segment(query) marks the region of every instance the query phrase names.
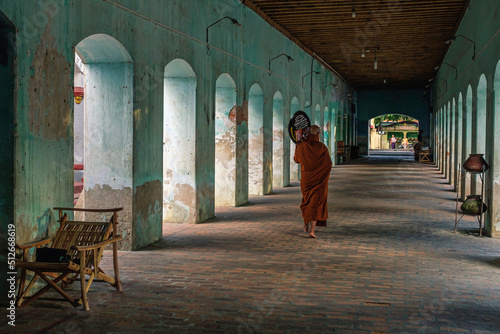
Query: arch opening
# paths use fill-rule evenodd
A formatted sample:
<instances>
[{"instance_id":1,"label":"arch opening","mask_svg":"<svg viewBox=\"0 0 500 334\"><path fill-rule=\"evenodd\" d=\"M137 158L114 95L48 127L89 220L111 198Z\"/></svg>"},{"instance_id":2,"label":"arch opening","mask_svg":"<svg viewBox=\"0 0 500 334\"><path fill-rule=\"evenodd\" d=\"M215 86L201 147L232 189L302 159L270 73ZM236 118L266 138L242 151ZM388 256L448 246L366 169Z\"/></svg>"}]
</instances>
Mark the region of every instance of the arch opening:
<instances>
[{"instance_id":1,"label":"arch opening","mask_svg":"<svg viewBox=\"0 0 500 334\"><path fill-rule=\"evenodd\" d=\"M317 104L314 111L314 122L311 118L311 123L316 125L320 127L320 130L322 127L322 119L323 113L322 115L321 109L319 104ZM321 130L319 136L320 141L323 141L323 134Z\"/></svg>"},{"instance_id":2,"label":"arch opening","mask_svg":"<svg viewBox=\"0 0 500 334\"><path fill-rule=\"evenodd\" d=\"M251 86L249 93L248 112L248 163L249 185L249 195L264 195L264 109L264 96L260 85L255 84Z\"/></svg>"},{"instance_id":3,"label":"arch opening","mask_svg":"<svg viewBox=\"0 0 500 334\"><path fill-rule=\"evenodd\" d=\"M475 153L482 154L486 154L486 129L487 131L486 122L486 112L487 84L486 75L482 74L479 81L477 91L477 104L476 127L476 138Z\"/></svg>"},{"instance_id":4,"label":"arch opening","mask_svg":"<svg viewBox=\"0 0 500 334\"><path fill-rule=\"evenodd\" d=\"M492 155L490 159L492 177L490 178L493 180L500 180L500 61L498 61L496 67L494 78L494 92L493 115L493 121L494 125L493 132L493 139ZM491 191L491 195L489 199L490 210L487 221L489 220L492 238L500 236L500 210L500 186L498 182L493 182L493 188Z\"/></svg>"},{"instance_id":5,"label":"arch opening","mask_svg":"<svg viewBox=\"0 0 500 334\"><path fill-rule=\"evenodd\" d=\"M300 166L294 161L295 145L291 139L290 142L290 181L298 181L299 179L299 170ZM299 101L297 97L293 97L291 101L290 112L290 117L292 117L295 113L296 112L300 110L300 105ZM308 114L307 110L306 112L305 110L306 114Z\"/></svg>"},{"instance_id":6,"label":"arch opening","mask_svg":"<svg viewBox=\"0 0 500 334\"><path fill-rule=\"evenodd\" d=\"M468 85L466 96L465 107L465 116L464 120L465 124L465 131L463 141L463 147L464 151L463 154L465 158L462 162L462 164L472 152L472 115L473 101L472 103L473 94L471 85ZM461 196L464 200L466 196L471 193L471 177L470 173L466 173L461 185L462 192Z\"/></svg>"},{"instance_id":7,"label":"arch opening","mask_svg":"<svg viewBox=\"0 0 500 334\"><path fill-rule=\"evenodd\" d=\"M15 221L14 216L14 197L15 161L14 157L15 107L14 95L15 79L16 37L14 25L4 15L0 10L0 158L0 198L0 234L7 237L8 225ZM7 268L7 259L3 258L1 262L2 280L8 271ZM0 290L4 297L7 293L7 288L5 284Z\"/></svg>"},{"instance_id":8,"label":"arch opening","mask_svg":"<svg viewBox=\"0 0 500 334\"><path fill-rule=\"evenodd\" d=\"M75 165L80 165L83 172L82 196L75 200L76 207L111 207L124 206L124 211L120 215L122 224L119 225L119 232L124 238L119 244L122 249L132 249L132 222L133 152L133 82L134 70L131 56L119 41L109 35L97 34L83 39L75 48L75 119L74 123L75 143L75 151L74 155ZM86 213L82 219L100 219L97 214Z\"/></svg>"},{"instance_id":9,"label":"arch opening","mask_svg":"<svg viewBox=\"0 0 500 334\"><path fill-rule=\"evenodd\" d=\"M369 144L369 154L376 154L385 151L390 151L402 153L407 152L413 152L413 145L417 144L419 129L419 120L409 116L401 114L385 114L374 117L368 120ZM409 153L405 154L410 156L414 153ZM391 138L394 136L395 140Z\"/></svg>"}]
</instances>

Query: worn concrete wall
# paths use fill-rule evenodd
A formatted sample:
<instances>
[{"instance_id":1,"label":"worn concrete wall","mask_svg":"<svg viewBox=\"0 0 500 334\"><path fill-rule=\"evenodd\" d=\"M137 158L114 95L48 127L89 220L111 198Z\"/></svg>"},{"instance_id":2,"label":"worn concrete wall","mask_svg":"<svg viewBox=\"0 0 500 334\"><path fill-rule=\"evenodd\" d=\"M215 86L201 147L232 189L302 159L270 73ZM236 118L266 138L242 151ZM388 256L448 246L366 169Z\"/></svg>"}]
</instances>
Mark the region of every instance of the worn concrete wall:
<instances>
[{"instance_id":1,"label":"worn concrete wall","mask_svg":"<svg viewBox=\"0 0 500 334\"><path fill-rule=\"evenodd\" d=\"M434 103L435 109L441 109L448 105L454 99L458 99L460 95L465 97L463 104L464 108L462 122L462 156L456 158L463 163L468 156L483 147L485 158L492 168L486 174L486 192L485 201L489 208L485 216L485 222L487 233L494 237L500 237L500 219L498 219L499 202L495 194L499 192L495 188L495 168L498 168L495 157L499 150L495 142L495 132L498 132L495 121L495 101L494 87L495 73L499 58L500 38L498 34L500 27L500 18L499 3L494 0L472 0L456 32L457 39L451 44L443 61L454 66L458 69L458 76L450 66L442 66L437 74L440 79L435 82L434 93L436 97ZM472 193L480 193L480 184L476 181L478 177L468 175L462 183L461 197ZM450 138L443 138L444 142L449 142ZM438 163L444 163L442 155Z\"/></svg>"},{"instance_id":2,"label":"worn concrete wall","mask_svg":"<svg viewBox=\"0 0 500 334\"><path fill-rule=\"evenodd\" d=\"M7 264L8 258L8 238L11 237L10 246L12 246L12 235L13 230L12 225L14 221L14 123L15 114L14 107L14 79L15 41L14 28L7 19L0 14L0 172L0 278L2 282L6 282L8 269ZM0 291L0 305L5 306L5 304L8 289L7 284L1 284Z\"/></svg>"},{"instance_id":3,"label":"worn concrete wall","mask_svg":"<svg viewBox=\"0 0 500 334\"><path fill-rule=\"evenodd\" d=\"M294 159L290 155L294 153L290 151L291 147L291 140L289 135L287 131L288 123L291 117L290 115L291 109L291 100L285 99L283 101L283 118L282 122L283 134L283 183L282 187L286 187L290 185L290 161Z\"/></svg>"},{"instance_id":4,"label":"worn concrete wall","mask_svg":"<svg viewBox=\"0 0 500 334\"><path fill-rule=\"evenodd\" d=\"M195 172L196 168L195 162L196 152L195 142L196 132L196 76L189 64L182 60L176 59L168 64L165 69L164 97L163 176L163 221L181 223L196 223L198 215L196 204L196 196L195 192L196 186Z\"/></svg>"},{"instance_id":5,"label":"worn concrete wall","mask_svg":"<svg viewBox=\"0 0 500 334\"><path fill-rule=\"evenodd\" d=\"M487 137L487 142L493 142L493 149L490 161L491 189L489 189L487 193L490 199L490 212L487 216L487 219L492 223L492 235L497 236L500 232L500 208L498 204L500 201L500 61L498 60L495 72L494 81L494 115L492 124L493 128L490 133L492 134L493 140ZM491 205L491 203L498 203L495 205Z\"/></svg>"},{"instance_id":6,"label":"worn concrete wall","mask_svg":"<svg viewBox=\"0 0 500 334\"><path fill-rule=\"evenodd\" d=\"M284 131L284 118L283 107L284 109L283 98L281 92L276 92L273 98L273 155L272 153L273 160L272 164L273 180L273 188L282 188L285 182L284 177L284 170L285 166L284 161L284 136L286 135Z\"/></svg>"},{"instance_id":7,"label":"worn concrete wall","mask_svg":"<svg viewBox=\"0 0 500 334\"><path fill-rule=\"evenodd\" d=\"M118 230L123 239L120 243L120 249L132 250L132 180L133 112L132 108L133 92L133 65L129 63L88 63L85 68L85 90L86 94L85 115L85 150L84 159L85 163L84 180L85 201L84 208L123 207L123 211L119 213L119 223ZM86 214L86 219L90 219Z\"/></svg>"},{"instance_id":8,"label":"worn concrete wall","mask_svg":"<svg viewBox=\"0 0 500 334\"><path fill-rule=\"evenodd\" d=\"M19 243L40 239L55 232L57 227L56 216L51 209L56 206L73 206L73 125L72 121L73 85L73 73L72 68L74 60L72 45L64 38L60 38L54 31L67 31L67 20L55 20L56 16L68 17L69 8L59 5L48 7L41 3L1 1L0 9L18 29L16 40L16 53L24 56L16 58L15 73L16 77L15 88L15 122L17 126L15 130L15 156L14 221L16 225L16 238Z\"/></svg>"},{"instance_id":9,"label":"worn concrete wall","mask_svg":"<svg viewBox=\"0 0 500 334\"><path fill-rule=\"evenodd\" d=\"M84 114L85 98L83 98L80 103L81 104L74 103L74 155L74 164L84 164ZM83 74L79 71L77 65L74 68L74 87L85 87L84 78ZM81 181L81 177L78 179L75 178L75 181Z\"/></svg>"},{"instance_id":10,"label":"worn concrete wall","mask_svg":"<svg viewBox=\"0 0 500 334\"><path fill-rule=\"evenodd\" d=\"M294 156L296 146L290 139L290 180L293 181L298 181L299 179L299 172L300 166L296 163L295 162L293 158ZM290 113L290 119L297 111L301 110L298 98L294 96L291 102ZM287 125L288 127L288 122Z\"/></svg>"},{"instance_id":11,"label":"worn concrete wall","mask_svg":"<svg viewBox=\"0 0 500 334\"><path fill-rule=\"evenodd\" d=\"M370 119L380 115L389 114L398 114L410 116L418 120L420 129L424 130L423 136L425 142L429 143L430 139L430 103L429 94L423 94L423 89L393 90L387 90L382 89L378 90L362 90L358 91L357 118L358 137L363 137L363 139L359 138L358 141L367 140L368 136L368 123Z\"/></svg>"},{"instance_id":12,"label":"worn concrete wall","mask_svg":"<svg viewBox=\"0 0 500 334\"><path fill-rule=\"evenodd\" d=\"M100 170L105 179L90 181L85 194L86 201L93 190L111 198L106 204L123 205L129 209L119 217L128 222L125 232L129 238L122 247L135 249L160 239L162 235L163 187L164 67L174 59L184 59L196 72L195 125L195 159L194 205L190 201L189 216L198 223L214 216L216 179L215 138L216 80L223 72L233 76L237 90L234 104L241 110L233 141L237 158L234 206L246 202L248 195L248 131L245 119L247 92L255 82L262 87L264 95L264 193L269 192L272 182L272 97L277 90L282 91L286 114L289 118L292 98L296 95L298 105L306 106L306 100L312 98L311 104L324 108L331 100L331 96L323 96L317 87L323 87L325 82L332 82L335 76L314 60L313 69L322 73L313 77L312 92L301 84L301 77L311 70L311 57L237 0L200 1L196 0L141 2L133 0L64 0L16 1L0 0L0 10L19 30L16 45L18 54L22 54L14 68L17 77L15 105L18 140L15 145L16 159L15 165L16 183L14 192L15 220L18 227L17 240L22 242L39 238L55 231L56 220L51 208L55 206L72 206L74 147L73 120L74 47L87 38L99 33L114 38L130 56L132 83L124 85L132 90L127 96L133 116L131 125L119 122L111 127L112 133L121 136L118 125L133 128L131 154L127 153L127 170L132 170L125 179L122 174L116 178ZM209 30L210 56L204 43L207 26L227 15L239 20L241 26L233 25L228 19L218 23ZM267 70L269 59L283 52L294 58L295 62L281 61L273 63L271 76ZM284 149L285 161L289 161L290 148ZM110 105L119 100L111 95L110 100ZM109 56L102 47L100 57ZM85 104L90 102L86 93ZM112 95L123 94L116 90Z\"/></svg>"}]
</instances>

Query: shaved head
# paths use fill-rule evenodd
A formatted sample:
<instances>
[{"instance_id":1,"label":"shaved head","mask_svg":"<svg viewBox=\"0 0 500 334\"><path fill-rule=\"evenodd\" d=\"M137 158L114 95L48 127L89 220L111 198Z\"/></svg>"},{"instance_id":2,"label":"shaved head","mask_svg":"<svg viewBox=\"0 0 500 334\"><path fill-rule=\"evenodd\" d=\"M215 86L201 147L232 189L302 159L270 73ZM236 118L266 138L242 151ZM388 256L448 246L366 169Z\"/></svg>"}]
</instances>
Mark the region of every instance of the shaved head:
<instances>
[{"instance_id":1,"label":"shaved head","mask_svg":"<svg viewBox=\"0 0 500 334\"><path fill-rule=\"evenodd\" d=\"M312 125L309 132L312 134L317 135L319 136L320 132L320 127L316 125Z\"/></svg>"}]
</instances>

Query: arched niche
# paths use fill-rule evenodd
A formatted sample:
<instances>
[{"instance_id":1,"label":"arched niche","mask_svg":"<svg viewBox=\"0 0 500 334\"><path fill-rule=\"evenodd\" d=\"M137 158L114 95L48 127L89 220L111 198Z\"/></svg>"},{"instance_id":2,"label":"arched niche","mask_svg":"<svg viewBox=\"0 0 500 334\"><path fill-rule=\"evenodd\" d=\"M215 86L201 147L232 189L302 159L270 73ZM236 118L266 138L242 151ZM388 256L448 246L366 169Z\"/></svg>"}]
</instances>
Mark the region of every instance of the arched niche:
<instances>
[{"instance_id":1,"label":"arched niche","mask_svg":"<svg viewBox=\"0 0 500 334\"><path fill-rule=\"evenodd\" d=\"M444 149L443 156L444 158L443 171L446 180L450 181L449 176L450 157L451 135L451 104L449 100L446 105L444 124Z\"/></svg>"},{"instance_id":2,"label":"arched niche","mask_svg":"<svg viewBox=\"0 0 500 334\"><path fill-rule=\"evenodd\" d=\"M465 161L464 156L463 144L464 132L464 112L463 107L464 109L463 96L461 91L458 96L457 104L456 117L457 130L456 141L456 155L457 159L456 164L461 164ZM460 197L464 196L462 186L458 185L460 188L461 193L459 195ZM457 182L461 182L458 179ZM458 172L458 165L457 170Z\"/></svg>"},{"instance_id":3,"label":"arched niche","mask_svg":"<svg viewBox=\"0 0 500 334\"><path fill-rule=\"evenodd\" d=\"M223 73L218 78L216 82L215 113L215 206L236 206L236 128L238 112L236 102L237 94L235 82L229 74Z\"/></svg>"},{"instance_id":4,"label":"arched niche","mask_svg":"<svg viewBox=\"0 0 500 334\"><path fill-rule=\"evenodd\" d=\"M258 83L252 85L249 91L248 110L248 163L249 195L264 195L264 97L263 90Z\"/></svg>"},{"instance_id":5,"label":"arched niche","mask_svg":"<svg viewBox=\"0 0 500 334\"><path fill-rule=\"evenodd\" d=\"M273 162L272 166L273 174L273 188L282 188L284 185L284 115L284 107L283 96L281 92L277 91L273 97Z\"/></svg>"},{"instance_id":6,"label":"arched niche","mask_svg":"<svg viewBox=\"0 0 500 334\"><path fill-rule=\"evenodd\" d=\"M196 173L196 152L195 148L196 128L196 75L191 66L184 59L173 59L164 69L163 136L163 222L196 223L196 183L195 179Z\"/></svg>"},{"instance_id":7,"label":"arched niche","mask_svg":"<svg viewBox=\"0 0 500 334\"><path fill-rule=\"evenodd\" d=\"M498 61L496 67L493 86L494 90L493 117L494 128L493 135L494 140L493 141L492 155L489 160L491 170L490 171L491 175L488 179L495 180L500 180L500 61ZM487 221L491 221L489 228L492 229L488 232L493 237L500 237L500 182L492 182L491 195L489 199L489 206L490 208Z\"/></svg>"},{"instance_id":8,"label":"arched niche","mask_svg":"<svg viewBox=\"0 0 500 334\"><path fill-rule=\"evenodd\" d=\"M450 119L450 164L449 169L450 181L451 185L455 188L456 184L456 178L455 180L456 174L457 165L456 146L456 138L457 134L456 121L456 101L454 97L451 102Z\"/></svg>"},{"instance_id":9,"label":"arched niche","mask_svg":"<svg viewBox=\"0 0 500 334\"><path fill-rule=\"evenodd\" d=\"M462 93L459 93L457 102L456 113L456 130L457 128L456 137L456 155L457 159L456 164L464 162L462 150L463 152L463 135L464 131L463 126L464 122L463 121L463 97Z\"/></svg>"},{"instance_id":10,"label":"arched niche","mask_svg":"<svg viewBox=\"0 0 500 334\"><path fill-rule=\"evenodd\" d=\"M290 180L293 181L298 181L299 179L299 170L300 166L294 161L295 145L290 139ZM300 110L300 105L299 101L297 97L293 97L291 101L290 110L290 117L293 117L294 113Z\"/></svg>"},{"instance_id":11,"label":"arched niche","mask_svg":"<svg viewBox=\"0 0 500 334\"><path fill-rule=\"evenodd\" d=\"M410 116L402 114L382 114L368 120L367 125L369 136L368 145L368 153L374 153L380 150L387 150L391 149L390 140L394 134L397 139L397 147L401 146L404 138L408 138L408 143L407 150L412 150L412 144L416 143L418 134L420 127L420 121Z\"/></svg>"},{"instance_id":12,"label":"arched niche","mask_svg":"<svg viewBox=\"0 0 500 334\"><path fill-rule=\"evenodd\" d=\"M83 157L84 173L83 193L76 205L89 208L116 207L125 207L120 214L119 234L125 238L120 242L120 248L127 250L132 249L132 208L133 166L133 82L134 72L133 61L130 55L121 43L113 37L105 34L95 34L84 39L75 46L76 53L75 57L76 65L81 72L84 85L83 111L84 125L84 153ZM101 219L95 214L91 215L87 213L84 219ZM81 125L75 116L75 128ZM136 113L145 113L140 110Z\"/></svg>"},{"instance_id":13,"label":"arched niche","mask_svg":"<svg viewBox=\"0 0 500 334\"><path fill-rule=\"evenodd\" d=\"M330 122L330 126L331 130L330 135L331 135L330 140L330 153L331 159L334 165L338 164L337 163L336 158L337 160L337 138L336 140L337 132L337 112L335 107L332 107Z\"/></svg>"},{"instance_id":14,"label":"arched niche","mask_svg":"<svg viewBox=\"0 0 500 334\"><path fill-rule=\"evenodd\" d=\"M325 107L323 113L323 142L328 148L331 153L330 140L330 135L331 127L330 118L330 114L328 108L329 107Z\"/></svg>"},{"instance_id":15,"label":"arched niche","mask_svg":"<svg viewBox=\"0 0 500 334\"><path fill-rule=\"evenodd\" d=\"M473 117L472 113L473 103L473 94L471 85L468 85L465 102L465 116L464 120L465 124L465 131L463 141L463 146L465 159L467 159L472 152L472 140L473 142L472 133L472 127ZM465 196L470 194L471 188L471 177L470 173L466 173L465 177L462 181L462 188L464 192ZM465 161L463 159L462 163Z\"/></svg>"}]
</instances>

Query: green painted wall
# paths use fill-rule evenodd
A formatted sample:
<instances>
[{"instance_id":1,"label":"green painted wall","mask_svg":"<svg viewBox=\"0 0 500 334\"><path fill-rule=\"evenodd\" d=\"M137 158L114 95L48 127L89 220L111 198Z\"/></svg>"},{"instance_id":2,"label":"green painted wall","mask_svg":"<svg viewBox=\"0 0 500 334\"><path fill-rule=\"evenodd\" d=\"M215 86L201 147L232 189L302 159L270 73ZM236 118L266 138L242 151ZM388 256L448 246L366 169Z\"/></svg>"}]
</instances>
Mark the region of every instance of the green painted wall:
<instances>
[{"instance_id":1,"label":"green painted wall","mask_svg":"<svg viewBox=\"0 0 500 334\"><path fill-rule=\"evenodd\" d=\"M437 144L448 149L453 164L462 163L468 158L470 153L485 153L485 158L491 167L486 174L486 192L485 201L489 208L485 218L487 234L500 238L500 145L496 137L500 129L500 112L498 104L498 94L494 94L498 87L498 73L500 54L500 2L493 0L471 0L470 4L456 33L457 37L450 45L443 62L452 66L442 65L437 74L438 79L434 88L434 109L441 112L442 118L433 119L434 130L437 134L441 134L441 140ZM458 133L451 133L447 136L443 136L442 128L450 128L449 124L436 123L440 119L448 119L443 116L451 109L458 116L458 110L449 108L454 104L458 106L458 101L463 101L461 115L461 128L457 128L459 123L457 117L448 117L453 120L453 126L461 135L462 140L455 145L450 145L452 137L459 138ZM450 184L454 185L456 174L449 171L457 167L452 165L444 157L446 153L444 149L436 155L438 164L448 177ZM462 196L468 195L472 192L480 192L480 185L475 177L469 177L461 184ZM451 66L457 68L456 72Z\"/></svg>"},{"instance_id":2,"label":"green painted wall","mask_svg":"<svg viewBox=\"0 0 500 334\"><path fill-rule=\"evenodd\" d=\"M6 264L8 259L8 247L13 245L11 239L8 244L9 232L9 224L13 224L14 200L14 93L13 89L14 83L14 78L15 36L14 29L6 19L0 13L0 280L6 283L8 269ZM6 299L7 293L7 284L1 284L0 293L1 295L0 302L3 307Z\"/></svg>"},{"instance_id":3,"label":"green painted wall","mask_svg":"<svg viewBox=\"0 0 500 334\"><path fill-rule=\"evenodd\" d=\"M423 138L425 142L430 142L430 94L424 94L424 89L390 90L380 89L378 90L362 90L358 91L357 100L357 140L360 145L367 142L369 120L374 117L386 114L400 114L410 116L416 118L419 122L420 129L424 130ZM366 153L360 150L360 154Z\"/></svg>"},{"instance_id":4,"label":"green painted wall","mask_svg":"<svg viewBox=\"0 0 500 334\"><path fill-rule=\"evenodd\" d=\"M44 236L54 230L56 220L51 208L55 206L73 206L73 71L75 46L87 37L98 33L108 35L116 39L131 58L133 70L132 108L134 115L133 123L131 239L129 248L136 249L162 238L163 125L164 67L174 59L183 59L191 66L196 76L196 136L190 139L196 142L195 163L195 221L200 222L214 216L215 118L215 83L220 74L227 73L235 80L237 91L236 104L241 107L246 104L250 87L256 82L262 87L264 96L264 140L269 142L264 148L264 165L270 165L272 149L272 99L277 90L282 93L285 108L290 108L290 100L296 96L303 107L310 98L310 80L302 87L301 78L311 71L311 57L237 0L202 1L198 0L147 1L125 0L59 0L21 1L0 0L0 11L18 28L17 53L24 56L17 59L15 70L18 79L15 86L16 132L18 139L15 148L17 158L14 166L16 175L14 219L18 227L17 241L23 242ZM322 72L313 76L312 106L320 105L321 110L333 100L345 99L322 93L321 88L338 79L315 60L312 65L313 70ZM238 168L238 197L244 200L247 187L248 167L244 161ZM210 56L204 43L208 26L224 16L232 16L242 24L238 27L225 19L209 29L209 42L212 46ZM239 129L238 148L241 157L246 157L248 127ZM267 72L269 59L284 52L294 58L294 63L279 58L272 64L273 76ZM109 54L104 52L94 55L101 59L112 59L120 54ZM270 184L271 169L265 167L264 183ZM113 132L121 130L117 127L109 130Z\"/></svg>"}]
</instances>

